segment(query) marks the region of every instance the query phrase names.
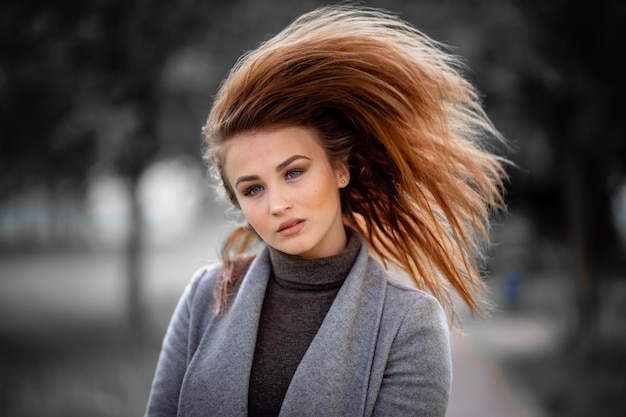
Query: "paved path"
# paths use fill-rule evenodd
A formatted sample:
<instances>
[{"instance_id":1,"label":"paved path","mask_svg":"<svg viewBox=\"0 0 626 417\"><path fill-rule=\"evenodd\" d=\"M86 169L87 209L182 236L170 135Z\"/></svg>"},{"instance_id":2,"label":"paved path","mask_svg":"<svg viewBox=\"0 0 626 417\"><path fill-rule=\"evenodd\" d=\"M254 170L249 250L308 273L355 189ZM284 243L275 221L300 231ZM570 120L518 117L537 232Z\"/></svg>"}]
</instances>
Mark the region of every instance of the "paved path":
<instances>
[{"instance_id":1,"label":"paved path","mask_svg":"<svg viewBox=\"0 0 626 417\"><path fill-rule=\"evenodd\" d=\"M512 383L497 366L492 359L479 352L473 343L471 335L452 332L451 337L453 360L453 384L447 417L539 417L539 415L531 413L530 408L534 408L513 392Z\"/></svg>"},{"instance_id":2,"label":"paved path","mask_svg":"<svg viewBox=\"0 0 626 417\"><path fill-rule=\"evenodd\" d=\"M524 357L539 351L551 348L555 338L550 338L551 332L549 323L536 317L527 315L507 313L497 313L488 318L464 318L464 334L452 331L451 336L454 375L452 392L447 417L545 417L545 412L541 409L536 396L532 391L518 383L514 375L508 375L500 365L501 361Z\"/></svg>"}]
</instances>

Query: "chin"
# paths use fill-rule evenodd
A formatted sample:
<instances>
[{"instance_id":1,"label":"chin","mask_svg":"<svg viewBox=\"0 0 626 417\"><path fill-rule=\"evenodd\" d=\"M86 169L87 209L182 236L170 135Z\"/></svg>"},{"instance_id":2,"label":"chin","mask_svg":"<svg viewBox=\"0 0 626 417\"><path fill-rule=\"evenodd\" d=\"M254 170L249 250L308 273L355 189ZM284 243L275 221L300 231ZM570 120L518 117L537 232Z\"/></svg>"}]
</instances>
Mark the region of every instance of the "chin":
<instances>
[{"instance_id":1,"label":"chin","mask_svg":"<svg viewBox=\"0 0 626 417\"><path fill-rule=\"evenodd\" d=\"M307 252L309 252L307 250L303 250L298 248L288 247L282 247L284 248L279 248L277 249L287 254L295 256L301 256Z\"/></svg>"},{"instance_id":2,"label":"chin","mask_svg":"<svg viewBox=\"0 0 626 417\"><path fill-rule=\"evenodd\" d=\"M311 248L305 247L301 244L297 244L293 243L285 243L274 246L274 248L284 253L295 256L301 256L305 254L311 250Z\"/></svg>"}]
</instances>

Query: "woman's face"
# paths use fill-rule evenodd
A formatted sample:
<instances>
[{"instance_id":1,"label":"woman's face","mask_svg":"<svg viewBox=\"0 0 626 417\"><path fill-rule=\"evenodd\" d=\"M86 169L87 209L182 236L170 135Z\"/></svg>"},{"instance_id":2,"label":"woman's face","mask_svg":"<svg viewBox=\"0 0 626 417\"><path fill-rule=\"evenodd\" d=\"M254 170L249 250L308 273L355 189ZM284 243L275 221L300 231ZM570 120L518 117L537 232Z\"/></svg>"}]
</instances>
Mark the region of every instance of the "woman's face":
<instances>
[{"instance_id":1,"label":"woman's face","mask_svg":"<svg viewBox=\"0 0 626 417\"><path fill-rule=\"evenodd\" d=\"M335 255L345 248L346 236L342 219L339 190L349 183L349 172L346 164L333 168L315 130L301 127L277 127L238 134L227 142L224 155L224 170L225 178L232 190L245 217L260 237L269 245L282 252L307 258L317 258Z\"/></svg>"}]
</instances>

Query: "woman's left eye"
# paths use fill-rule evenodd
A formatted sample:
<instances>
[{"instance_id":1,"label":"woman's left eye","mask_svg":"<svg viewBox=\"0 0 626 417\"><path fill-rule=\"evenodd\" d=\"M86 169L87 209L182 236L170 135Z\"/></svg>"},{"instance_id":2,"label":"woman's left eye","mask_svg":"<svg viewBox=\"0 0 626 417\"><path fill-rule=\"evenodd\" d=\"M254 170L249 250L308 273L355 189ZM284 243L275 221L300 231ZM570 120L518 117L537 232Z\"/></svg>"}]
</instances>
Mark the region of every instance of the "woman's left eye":
<instances>
[{"instance_id":1,"label":"woman's left eye","mask_svg":"<svg viewBox=\"0 0 626 417\"><path fill-rule=\"evenodd\" d=\"M295 178L299 176L303 173L303 170L299 169L291 169L293 170L289 170L286 174L286 178L289 179Z\"/></svg>"}]
</instances>

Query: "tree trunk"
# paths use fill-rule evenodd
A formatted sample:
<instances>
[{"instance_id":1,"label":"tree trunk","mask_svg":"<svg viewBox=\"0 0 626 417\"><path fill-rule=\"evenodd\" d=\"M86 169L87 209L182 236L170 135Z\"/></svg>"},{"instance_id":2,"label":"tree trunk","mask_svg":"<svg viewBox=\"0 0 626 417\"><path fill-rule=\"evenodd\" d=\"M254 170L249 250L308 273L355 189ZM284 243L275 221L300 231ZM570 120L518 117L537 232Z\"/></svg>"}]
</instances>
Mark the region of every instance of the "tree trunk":
<instances>
[{"instance_id":1,"label":"tree trunk","mask_svg":"<svg viewBox=\"0 0 626 417\"><path fill-rule=\"evenodd\" d=\"M566 141L566 167L565 174L567 202L569 217L570 230L573 248L577 301L577 333L576 338L580 347L584 347L587 343L588 339L589 311L588 306L589 268L588 252L584 233L584 200L583 192L584 188L579 165L578 154L575 144L571 138Z\"/></svg>"},{"instance_id":2,"label":"tree trunk","mask_svg":"<svg viewBox=\"0 0 626 417\"><path fill-rule=\"evenodd\" d=\"M143 218L142 208L137 193L137 188L139 177L140 176L136 175L129 178L129 190L131 206L129 221L129 231L127 245L125 253L126 257L127 289L127 305L128 323L132 334L140 338L142 338L145 327L143 310L142 289L142 272L144 247Z\"/></svg>"}]
</instances>

